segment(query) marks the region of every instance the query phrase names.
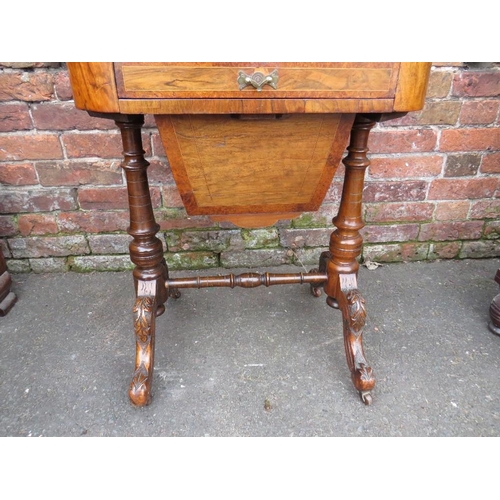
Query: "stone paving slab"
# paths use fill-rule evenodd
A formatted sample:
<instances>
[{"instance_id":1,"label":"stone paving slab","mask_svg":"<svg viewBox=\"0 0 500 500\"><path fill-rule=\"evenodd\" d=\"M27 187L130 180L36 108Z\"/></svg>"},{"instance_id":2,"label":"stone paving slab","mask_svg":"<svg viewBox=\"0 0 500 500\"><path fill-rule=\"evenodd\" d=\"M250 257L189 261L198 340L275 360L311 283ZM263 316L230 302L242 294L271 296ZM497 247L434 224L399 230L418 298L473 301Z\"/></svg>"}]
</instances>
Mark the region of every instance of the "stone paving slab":
<instances>
[{"instance_id":1,"label":"stone paving slab","mask_svg":"<svg viewBox=\"0 0 500 500\"><path fill-rule=\"evenodd\" d=\"M135 348L132 327L133 286L131 272L76 274L13 274L13 289L20 299L10 313L0 320L0 436L498 436L500 432L500 339L487 328L489 303L499 290L493 279L500 263L497 259L388 264L374 270L360 269L359 283L369 307L364 350L377 378L373 406L364 406L352 386L344 355L340 313L326 306L324 298L312 298L307 285L277 286L271 288L183 290L181 299L168 302L166 313L158 319L153 402L146 408L134 408L128 401L127 390L133 370ZM260 271L296 272L300 269L283 266ZM192 272L174 272L173 277L197 274ZM228 270L211 270L208 274L227 274Z\"/></svg>"}]
</instances>

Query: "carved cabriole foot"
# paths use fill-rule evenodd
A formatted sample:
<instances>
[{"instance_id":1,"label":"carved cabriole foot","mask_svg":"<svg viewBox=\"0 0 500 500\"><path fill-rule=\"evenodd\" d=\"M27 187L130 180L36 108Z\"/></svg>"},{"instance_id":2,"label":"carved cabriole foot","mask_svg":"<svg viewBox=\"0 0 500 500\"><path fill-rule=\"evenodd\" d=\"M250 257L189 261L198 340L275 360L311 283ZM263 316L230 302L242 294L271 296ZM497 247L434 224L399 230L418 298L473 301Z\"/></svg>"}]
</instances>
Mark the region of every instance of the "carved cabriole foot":
<instances>
[{"instance_id":1,"label":"carved cabriole foot","mask_svg":"<svg viewBox=\"0 0 500 500\"><path fill-rule=\"evenodd\" d=\"M375 381L372 370L367 361L364 354L362 342L363 332L366 320L366 310L365 301L357 287L356 274L339 275L339 285L338 302L343 318L343 322L344 340L347 362L354 385L359 392L364 403L368 405L371 404L372 400L370 391L374 388Z\"/></svg>"},{"instance_id":2,"label":"carved cabriole foot","mask_svg":"<svg viewBox=\"0 0 500 500\"><path fill-rule=\"evenodd\" d=\"M150 403L154 364L154 349L156 316L157 316L156 282L150 281L148 282L139 282L139 289L133 310L134 328L136 340L136 348L135 369L129 391L129 396L132 403L137 406L144 406Z\"/></svg>"}]
</instances>

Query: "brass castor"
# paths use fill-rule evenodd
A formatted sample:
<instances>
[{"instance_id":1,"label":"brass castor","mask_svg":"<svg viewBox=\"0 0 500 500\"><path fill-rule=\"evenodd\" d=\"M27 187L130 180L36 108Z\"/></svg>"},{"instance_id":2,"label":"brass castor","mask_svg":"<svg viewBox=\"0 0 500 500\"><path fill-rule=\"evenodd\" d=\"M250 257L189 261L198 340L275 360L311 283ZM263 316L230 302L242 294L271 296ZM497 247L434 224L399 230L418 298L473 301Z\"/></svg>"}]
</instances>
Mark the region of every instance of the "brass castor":
<instances>
[{"instance_id":1,"label":"brass castor","mask_svg":"<svg viewBox=\"0 0 500 500\"><path fill-rule=\"evenodd\" d=\"M365 391L367 392L360 391L360 396L364 404L368 406L372 404L373 401L372 396L370 391Z\"/></svg>"}]
</instances>

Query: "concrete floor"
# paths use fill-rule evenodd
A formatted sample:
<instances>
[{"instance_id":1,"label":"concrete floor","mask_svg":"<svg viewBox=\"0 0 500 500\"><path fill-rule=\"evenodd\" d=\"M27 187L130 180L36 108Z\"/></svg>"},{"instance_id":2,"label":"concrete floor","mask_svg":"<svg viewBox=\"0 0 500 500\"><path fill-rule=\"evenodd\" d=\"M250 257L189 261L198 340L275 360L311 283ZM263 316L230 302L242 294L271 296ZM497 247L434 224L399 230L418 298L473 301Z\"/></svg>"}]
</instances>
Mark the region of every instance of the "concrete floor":
<instances>
[{"instance_id":1,"label":"concrete floor","mask_svg":"<svg viewBox=\"0 0 500 500\"><path fill-rule=\"evenodd\" d=\"M268 288L184 290L181 299L169 301L166 313L158 319L153 403L146 408L135 408L128 401L127 390L133 370L135 346L131 315L133 289L131 273L57 274L15 274L13 289L20 299L7 316L0 319L0 436L500 436L500 338L487 329L489 303L500 290L493 280L500 263L498 259L384 265L373 271L361 268L359 282L368 304L368 319L364 338L365 352L377 378L373 406L364 406L352 386L344 355L340 313L326 306L324 298L314 299L305 285L277 286ZM260 271L297 272L297 268L282 267ZM212 270L209 274L228 274L228 270ZM176 272L173 277L196 274L191 272Z\"/></svg>"}]
</instances>

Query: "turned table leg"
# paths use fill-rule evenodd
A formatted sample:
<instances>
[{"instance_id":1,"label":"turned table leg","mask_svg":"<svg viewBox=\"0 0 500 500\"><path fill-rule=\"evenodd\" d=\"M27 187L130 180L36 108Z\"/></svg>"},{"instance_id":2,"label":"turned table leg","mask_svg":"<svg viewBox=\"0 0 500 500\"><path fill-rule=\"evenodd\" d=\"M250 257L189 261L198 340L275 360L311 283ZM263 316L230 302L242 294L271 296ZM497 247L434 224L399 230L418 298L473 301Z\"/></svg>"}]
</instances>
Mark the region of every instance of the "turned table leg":
<instances>
[{"instance_id":1,"label":"turned table leg","mask_svg":"<svg viewBox=\"0 0 500 500\"><path fill-rule=\"evenodd\" d=\"M141 130L144 120L142 115L120 115L114 119L121 131L124 159L122 165L126 175L130 215L130 225L127 232L134 238L130 244L130 258L136 266L133 272L137 298L133 309L136 341L136 356L135 369L129 392L129 397L134 405L143 406L150 403L154 364L154 350L155 318L164 311L167 298L165 283L168 279L168 269L164 259L162 243L156 236L160 226L155 222L148 183L147 170L149 164L145 159L142 147Z\"/></svg>"},{"instance_id":2,"label":"turned table leg","mask_svg":"<svg viewBox=\"0 0 500 500\"><path fill-rule=\"evenodd\" d=\"M343 161L346 169L342 197L339 211L333 222L337 229L331 234L329 251L322 255L320 266L326 261L326 268L328 279L324 287L329 305L342 311L344 339L347 362L354 385L359 392L365 405L371 403L371 392L376 382L364 354L362 340L366 316L365 301L357 287L357 276L359 265L356 259L360 255L363 241L359 231L364 225L362 218L362 196L365 171L370 162L367 157L367 145L369 133L375 123L374 119L358 114L353 125L347 157Z\"/></svg>"}]
</instances>

